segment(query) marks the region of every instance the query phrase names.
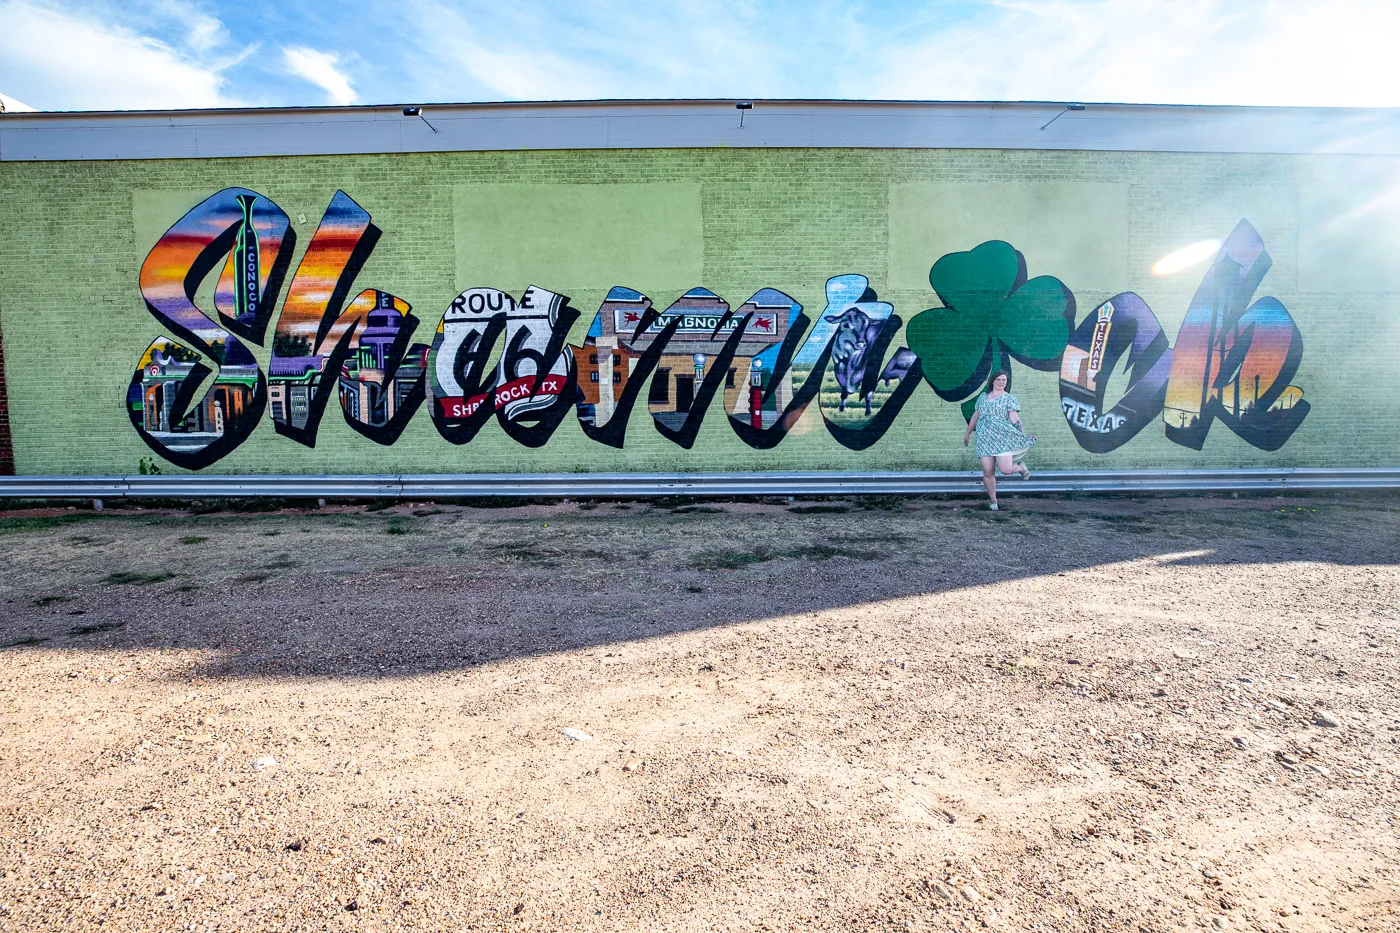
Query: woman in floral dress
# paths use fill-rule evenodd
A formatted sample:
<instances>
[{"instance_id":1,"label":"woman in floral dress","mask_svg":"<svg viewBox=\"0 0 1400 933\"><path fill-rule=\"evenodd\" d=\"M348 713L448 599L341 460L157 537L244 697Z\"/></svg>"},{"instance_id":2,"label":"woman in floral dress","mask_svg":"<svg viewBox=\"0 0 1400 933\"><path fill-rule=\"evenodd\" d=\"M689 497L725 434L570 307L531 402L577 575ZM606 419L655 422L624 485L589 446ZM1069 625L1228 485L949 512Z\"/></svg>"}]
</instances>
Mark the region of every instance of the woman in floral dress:
<instances>
[{"instance_id":1,"label":"woman in floral dress","mask_svg":"<svg viewBox=\"0 0 1400 933\"><path fill-rule=\"evenodd\" d=\"M983 482L990 499L990 510L998 510L995 472L1021 475L1023 479L1029 479L1031 474L1027 467L1015 459L1025 454L1036 441L1036 436L1023 433L1019 416L1020 406L1017 398L1006 390L1009 379L1007 372L997 371L990 380L990 390L980 396L964 437L963 443L966 447L973 430L977 434L976 451L981 460L983 473Z\"/></svg>"}]
</instances>

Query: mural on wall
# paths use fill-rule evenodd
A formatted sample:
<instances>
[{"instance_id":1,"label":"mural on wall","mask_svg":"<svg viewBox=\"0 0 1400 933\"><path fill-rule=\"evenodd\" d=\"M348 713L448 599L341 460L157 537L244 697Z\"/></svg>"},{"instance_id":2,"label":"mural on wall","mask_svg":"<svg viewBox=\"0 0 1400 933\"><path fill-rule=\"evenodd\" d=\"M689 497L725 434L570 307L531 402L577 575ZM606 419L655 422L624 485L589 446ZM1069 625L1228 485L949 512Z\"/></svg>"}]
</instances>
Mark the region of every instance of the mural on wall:
<instances>
[{"instance_id":1,"label":"mural on wall","mask_svg":"<svg viewBox=\"0 0 1400 933\"><path fill-rule=\"evenodd\" d=\"M991 373L1004 370L1014 380L1013 359L1036 370L1056 371L1074 320L1075 298L1059 279L1049 275L1028 279L1026 257L1003 241L989 241L969 251L945 255L932 266L928 281L944 306L922 312L911 319L908 336L911 348L921 361L925 377L940 399L961 402L964 417L970 420L977 397Z\"/></svg>"},{"instance_id":2,"label":"mural on wall","mask_svg":"<svg viewBox=\"0 0 1400 933\"><path fill-rule=\"evenodd\" d=\"M828 308L813 327L796 300L772 287L760 289L734 312L723 299L703 287L691 289L660 314L653 311L651 300L632 288L614 287L592 322L583 347L576 350L580 371L578 417L587 434L601 442L621 447L631 410L645 384L647 405L659 433L689 449L715 396L719 395L733 431L754 449L770 449L792 430L814 399L831 437L850 449L863 449L878 440L917 384L916 362L911 352L902 348L882 370L886 348L901 325L891 305L879 301L863 275L841 275L827 281Z\"/></svg>"},{"instance_id":3,"label":"mural on wall","mask_svg":"<svg viewBox=\"0 0 1400 933\"><path fill-rule=\"evenodd\" d=\"M337 190L319 224L293 278L273 337L268 390L271 419L278 433L313 448L320 422L331 396L338 395L346 423L361 434L384 445L395 441L425 398L426 345L407 346L418 324L408 303L382 290L366 289L345 305L355 279L381 235L366 211L343 192Z\"/></svg>"},{"instance_id":4,"label":"mural on wall","mask_svg":"<svg viewBox=\"0 0 1400 933\"><path fill-rule=\"evenodd\" d=\"M579 316L566 297L531 285L517 302L501 289L471 288L455 297L441 319L428 360L433 401L432 418L442 436L456 445L469 442L493 415L509 436L530 448L543 446L573 404L577 380L575 357L564 344L567 333ZM502 337L505 344L495 367L488 366L492 355Z\"/></svg>"},{"instance_id":5,"label":"mural on wall","mask_svg":"<svg viewBox=\"0 0 1400 933\"><path fill-rule=\"evenodd\" d=\"M1289 384L1300 364L1303 349L1301 333L1282 303L1269 296L1248 304L1273 263L1254 227L1243 220L1226 240L1191 303L1179 333L1173 354L1163 413L1168 438L1199 451L1215 418L1256 448L1276 451L1292 435L1310 410L1301 389Z\"/></svg>"},{"instance_id":6,"label":"mural on wall","mask_svg":"<svg viewBox=\"0 0 1400 933\"><path fill-rule=\"evenodd\" d=\"M1071 336L1059 370L1063 412L1080 446L1098 454L1118 448L1161 414L1168 439L1200 451L1215 418L1253 446L1270 451L1279 449L1302 423L1310 407L1301 389L1290 384L1302 357L1302 335L1284 306L1271 296L1249 303L1272 263L1256 230L1246 221L1241 221L1223 244L1194 297L1172 348L1154 313L1140 297L1130 291L1113 297L1090 313ZM1103 411L1109 376L1126 351L1125 367L1130 367L1122 399L1108 411Z\"/></svg>"},{"instance_id":7,"label":"mural on wall","mask_svg":"<svg viewBox=\"0 0 1400 933\"><path fill-rule=\"evenodd\" d=\"M1138 295L1126 291L1104 302L1087 315L1070 336L1060 367L1060 388L1063 413L1079 445L1090 452L1105 453L1120 447L1156 418L1163 407L1173 351L1155 315ZM1124 394L1110 410L1103 410L1110 377L1120 360L1129 368Z\"/></svg>"},{"instance_id":8,"label":"mural on wall","mask_svg":"<svg viewBox=\"0 0 1400 933\"><path fill-rule=\"evenodd\" d=\"M190 210L163 235L145 259L139 274L139 287L148 309L160 324L194 347L160 336L146 348L128 386L127 410L139 435L156 453L175 464L194 469L213 463L237 447L256 427L266 405L267 385L263 372L239 338L261 345L296 240L287 214L269 200L248 189L230 188L216 193ZM214 291L216 320L195 304L195 296L211 271L223 263ZM217 368L218 375L201 397L198 390Z\"/></svg>"},{"instance_id":9,"label":"mural on wall","mask_svg":"<svg viewBox=\"0 0 1400 933\"><path fill-rule=\"evenodd\" d=\"M717 398L735 435L752 449L771 450L796 429L813 404L829 436L849 450L864 450L881 439L920 384L969 414L991 371L1022 366L1059 374L1061 410L1079 446L1094 454L1116 450L1161 416L1168 439L1200 451L1215 420L1258 449L1278 450L1310 410L1293 380L1302 356L1302 335L1284 306L1271 296L1252 300L1272 263L1256 230L1243 220L1225 241L1188 309L1174 346L1142 298L1126 291L1100 303L1076 325L1076 297L1056 276L1029 276L1026 258L1008 242L992 241L938 258L928 280L940 304L904 322L859 273L836 274L825 282L826 305L814 321L782 290L765 286L736 308L703 286L691 288L660 311L642 291L621 284L609 290L579 346L567 340L580 315L566 296L532 285L518 299L494 287L472 287L452 299L438 323L431 347L412 341L419 322L406 300L370 287L346 301L381 234L367 211L342 191L336 191L292 278L273 334L267 375L242 341L262 346L296 241L286 213L258 192L232 187L203 201L173 225L152 249L141 269L140 286L149 311L180 340L159 336L145 349L128 389L128 410L138 434L160 457L193 470L216 462L248 437L266 411L278 434L313 447L325 409L334 394L348 426L377 443L393 444L425 401L436 430L451 444L468 444L492 418L510 438L527 447L544 446L570 412L589 439L622 449L632 412L643 401L658 434L689 450ZM194 302L208 275L222 263L210 315ZM1113 378L1122 379L1122 394L1106 409ZM902 329L908 346L894 345Z\"/></svg>"}]
</instances>

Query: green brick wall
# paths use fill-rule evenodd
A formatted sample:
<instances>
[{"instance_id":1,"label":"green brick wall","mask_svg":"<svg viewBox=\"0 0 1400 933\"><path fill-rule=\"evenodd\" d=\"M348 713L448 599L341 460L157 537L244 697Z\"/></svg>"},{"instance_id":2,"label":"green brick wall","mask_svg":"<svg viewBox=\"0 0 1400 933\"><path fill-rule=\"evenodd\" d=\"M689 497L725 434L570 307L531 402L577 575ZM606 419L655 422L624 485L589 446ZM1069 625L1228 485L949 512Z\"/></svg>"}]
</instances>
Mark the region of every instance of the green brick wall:
<instances>
[{"instance_id":1,"label":"green brick wall","mask_svg":"<svg viewBox=\"0 0 1400 933\"><path fill-rule=\"evenodd\" d=\"M1041 437L1030 462L1048 470L1292 466L1394 466L1400 458L1400 366L1400 251L1394 179L1400 177L1400 159L1359 157L1008 151L706 149L700 150L505 152L368 156L0 164L0 312L14 462L18 474L130 474L150 451L127 420L125 392L143 350L162 330L143 304L137 281L141 262L164 230L204 197L231 186L251 188L283 207L300 237L292 270L337 188L367 209L384 234L354 284L387 290L412 304L425 344L450 300L468 286L496 286L518 296L529 283L568 295L582 314L569 341L579 345L609 285L636 287L663 309L688 287L703 285L737 306L763 286L794 296L814 320L825 308L824 284L830 276L860 272L905 321L939 303L926 278L938 257L999 238L1022 250L1030 276L1055 275L1075 293L1078 320L1118 291L1135 291L1151 306L1172 342L1208 263L1166 277L1151 274L1153 261L1187 243L1226 236L1244 218L1257 229L1275 263L1256 294L1281 300L1301 330L1305 350L1295 378L1312 410L1293 436L1276 452L1257 449L1216 423L1199 452L1166 439L1160 417L1111 454L1090 454L1077 444L1060 410L1058 374L1015 367L1015 387L1028 428ZM314 450L289 441L265 423L209 473L324 473L874 469L973 469L976 459L960 445L964 424L958 405L940 400L926 384L918 389L881 441L860 452L834 442L813 412L774 450L753 450L735 437L717 400L690 450L658 435L643 402L634 410L623 450L589 441L570 415L544 447L529 450L490 424L470 443L457 447L440 438L424 407L393 446L376 445L345 426L332 398ZM271 339L253 352L266 368Z\"/></svg>"}]
</instances>

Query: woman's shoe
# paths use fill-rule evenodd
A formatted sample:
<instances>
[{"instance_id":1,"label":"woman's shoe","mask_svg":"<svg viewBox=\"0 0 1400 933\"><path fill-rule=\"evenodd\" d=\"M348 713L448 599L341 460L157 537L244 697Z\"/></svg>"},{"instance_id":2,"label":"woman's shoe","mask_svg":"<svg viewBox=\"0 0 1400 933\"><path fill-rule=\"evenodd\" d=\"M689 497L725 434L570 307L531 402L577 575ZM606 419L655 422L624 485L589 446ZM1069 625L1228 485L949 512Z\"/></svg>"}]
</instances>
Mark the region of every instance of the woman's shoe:
<instances>
[{"instance_id":1,"label":"woman's shoe","mask_svg":"<svg viewBox=\"0 0 1400 933\"><path fill-rule=\"evenodd\" d=\"M1029 480L1031 477L1031 471L1027 467L1020 477L1024 480Z\"/></svg>"},{"instance_id":2,"label":"woman's shoe","mask_svg":"<svg viewBox=\"0 0 1400 933\"><path fill-rule=\"evenodd\" d=\"M998 511L999 508L997 503L994 502L989 504L989 509L992 511Z\"/></svg>"}]
</instances>

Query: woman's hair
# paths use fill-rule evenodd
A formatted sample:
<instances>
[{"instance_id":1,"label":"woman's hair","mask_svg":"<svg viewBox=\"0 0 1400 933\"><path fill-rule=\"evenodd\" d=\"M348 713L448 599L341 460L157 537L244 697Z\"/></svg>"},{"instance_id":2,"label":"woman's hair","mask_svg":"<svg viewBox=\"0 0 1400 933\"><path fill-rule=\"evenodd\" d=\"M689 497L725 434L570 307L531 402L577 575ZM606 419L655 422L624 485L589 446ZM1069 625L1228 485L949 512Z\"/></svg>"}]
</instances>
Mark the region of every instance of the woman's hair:
<instances>
[{"instance_id":1,"label":"woman's hair","mask_svg":"<svg viewBox=\"0 0 1400 933\"><path fill-rule=\"evenodd\" d=\"M989 393L994 387L996 379L1001 376L1006 376L1007 380L1007 391L1009 391L1010 383L1010 372L1003 370L997 370L991 374L987 382L987 392Z\"/></svg>"}]
</instances>

